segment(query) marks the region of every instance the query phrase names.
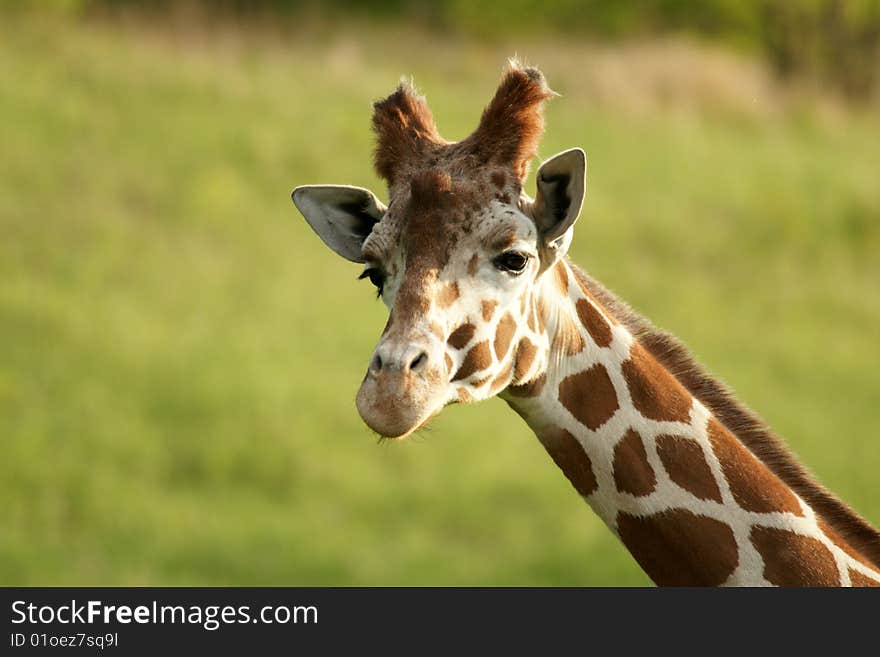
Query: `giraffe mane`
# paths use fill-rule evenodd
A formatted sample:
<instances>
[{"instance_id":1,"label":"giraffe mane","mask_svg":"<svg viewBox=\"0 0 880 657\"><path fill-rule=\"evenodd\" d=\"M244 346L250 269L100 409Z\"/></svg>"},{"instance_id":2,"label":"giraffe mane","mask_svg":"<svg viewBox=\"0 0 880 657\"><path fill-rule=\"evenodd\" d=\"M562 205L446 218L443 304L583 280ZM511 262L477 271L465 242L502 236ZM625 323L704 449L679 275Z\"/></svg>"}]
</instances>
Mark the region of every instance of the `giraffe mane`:
<instances>
[{"instance_id":1,"label":"giraffe mane","mask_svg":"<svg viewBox=\"0 0 880 657\"><path fill-rule=\"evenodd\" d=\"M654 358L684 385L687 390L710 410L712 414L748 448L751 453L768 467L772 472L810 505L820 517L876 567L880 567L880 533L856 512L825 488L809 471L760 417L736 399L731 390L723 383L709 374L677 338L658 328L569 260L569 265L579 279L612 316L623 324Z\"/></svg>"}]
</instances>

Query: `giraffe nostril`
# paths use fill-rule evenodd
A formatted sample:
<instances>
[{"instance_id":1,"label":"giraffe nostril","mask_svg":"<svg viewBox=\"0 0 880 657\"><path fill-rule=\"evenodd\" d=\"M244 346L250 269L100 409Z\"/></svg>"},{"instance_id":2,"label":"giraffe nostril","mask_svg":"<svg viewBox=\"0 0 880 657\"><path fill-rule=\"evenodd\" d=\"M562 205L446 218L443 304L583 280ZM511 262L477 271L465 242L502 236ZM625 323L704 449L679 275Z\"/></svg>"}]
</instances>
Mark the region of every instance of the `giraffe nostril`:
<instances>
[{"instance_id":1,"label":"giraffe nostril","mask_svg":"<svg viewBox=\"0 0 880 657\"><path fill-rule=\"evenodd\" d=\"M422 351L410 362L409 367L410 371L416 372L423 368L427 363L428 357L426 351Z\"/></svg>"},{"instance_id":2,"label":"giraffe nostril","mask_svg":"<svg viewBox=\"0 0 880 657\"><path fill-rule=\"evenodd\" d=\"M379 354L375 354L370 365L370 369L376 372L380 371L382 369L383 363L381 356Z\"/></svg>"}]
</instances>

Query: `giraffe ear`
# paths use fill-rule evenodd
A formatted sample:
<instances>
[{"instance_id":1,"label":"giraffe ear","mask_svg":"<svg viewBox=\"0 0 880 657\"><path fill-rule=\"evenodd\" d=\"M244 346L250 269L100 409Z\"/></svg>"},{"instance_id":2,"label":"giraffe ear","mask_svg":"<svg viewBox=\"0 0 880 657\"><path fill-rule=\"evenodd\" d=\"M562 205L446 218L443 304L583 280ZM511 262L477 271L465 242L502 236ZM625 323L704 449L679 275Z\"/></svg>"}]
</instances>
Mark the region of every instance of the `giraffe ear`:
<instances>
[{"instance_id":1,"label":"giraffe ear","mask_svg":"<svg viewBox=\"0 0 880 657\"><path fill-rule=\"evenodd\" d=\"M532 210L533 217L544 245L552 249L557 248L567 241L562 239L573 225L578 217L581 208L585 190L586 159L584 151L579 148L574 148L558 154L543 163L536 174L537 191Z\"/></svg>"},{"instance_id":2,"label":"giraffe ear","mask_svg":"<svg viewBox=\"0 0 880 657\"><path fill-rule=\"evenodd\" d=\"M292 200L312 228L327 246L341 256L353 262L364 262L361 251L363 243L375 225L384 215L386 208L373 193L364 188L341 185L308 185L298 187L292 191Z\"/></svg>"}]
</instances>

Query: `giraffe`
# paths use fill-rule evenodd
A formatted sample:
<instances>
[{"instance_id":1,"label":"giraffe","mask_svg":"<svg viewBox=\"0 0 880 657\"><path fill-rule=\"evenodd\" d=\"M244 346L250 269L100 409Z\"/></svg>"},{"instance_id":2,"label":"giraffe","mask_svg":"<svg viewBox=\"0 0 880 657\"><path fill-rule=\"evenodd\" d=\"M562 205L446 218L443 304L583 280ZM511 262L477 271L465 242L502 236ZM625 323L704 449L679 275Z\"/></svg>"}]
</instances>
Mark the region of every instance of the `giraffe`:
<instances>
[{"instance_id":1,"label":"giraffe","mask_svg":"<svg viewBox=\"0 0 880 657\"><path fill-rule=\"evenodd\" d=\"M543 132L543 102L554 96L540 71L511 60L475 131L459 143L441 138L426 102L407 81L374 106L375 170L388 185L387 207L368 189L337 185L308 185L295 188L292 200L319 237L340 256L365 266L361 277L371 280L390 312L355 400L363 421L383 438L405 438L424 426L448 404L474 402L498 395L528 423L563 474L657 585L834 586L880 586L880 533L815 481L771 431L701 367L675 338L650 324L569 260L567 253L585 193L585 151L575 147L546 160L537 171L534 199L522 189Z\"/></svg>"}]
</instances>

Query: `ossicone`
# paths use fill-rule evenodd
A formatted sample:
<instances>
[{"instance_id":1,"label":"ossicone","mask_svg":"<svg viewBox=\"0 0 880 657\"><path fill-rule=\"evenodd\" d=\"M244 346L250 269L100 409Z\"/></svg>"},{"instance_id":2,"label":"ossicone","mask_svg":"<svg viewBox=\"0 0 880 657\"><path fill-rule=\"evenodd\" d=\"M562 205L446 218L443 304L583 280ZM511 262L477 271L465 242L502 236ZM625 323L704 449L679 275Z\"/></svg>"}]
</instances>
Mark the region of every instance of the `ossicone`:
<instances>
[{"instance_id":1,"label":"ossicone","mask_svg":"<svg viewBox=\"0 0 880 657\"><path fill-rule=\"evenodd\" d=\"M510 60L493 98L483 112L478 127L470 136L457 144L446 141L439 134L425 99L416 92L411 82L404 80L390 96L375 103L372 123L377 139L374 161L376 171L390 186L422 169L433 167L445 160L478 167L488 165L506 168L521 181L526 178L530 161L535 157L544 126L543 102L557 94L549 88L542 73L537 68L521 66L516 60Z\"/></svg>"},{"instance_id":2,"label":"ossicone","mask_svg":"<svg viewBox=\"0 0 880 657\"><path fill-rule=\"evenodd\" d=\"M528 165L535 156L544 127L543 114L543 101L558 95L549 88L541 71L532 67L521 67L517 61L511 60L492 100L483 112L478 128L464 142L479 162L486 164L494 164L511 168L516 176L524 180L528 172Z\"/></svg>"},{"instance_id":3,"label":"ossicone","mask_svg":"<svg viewBox=\"0 0 880 657\"><path fill-rule=\"evenodd\" d=\"M410 81L401 81L398 87L391 95L375 103L372 122L377 141L374 157L374 164L377 174L391 184L402 169L428 156L431 150L446 143L440 136L436 128L432 114L424 98L417 93Z\"/></svg>"}]
</instances>

